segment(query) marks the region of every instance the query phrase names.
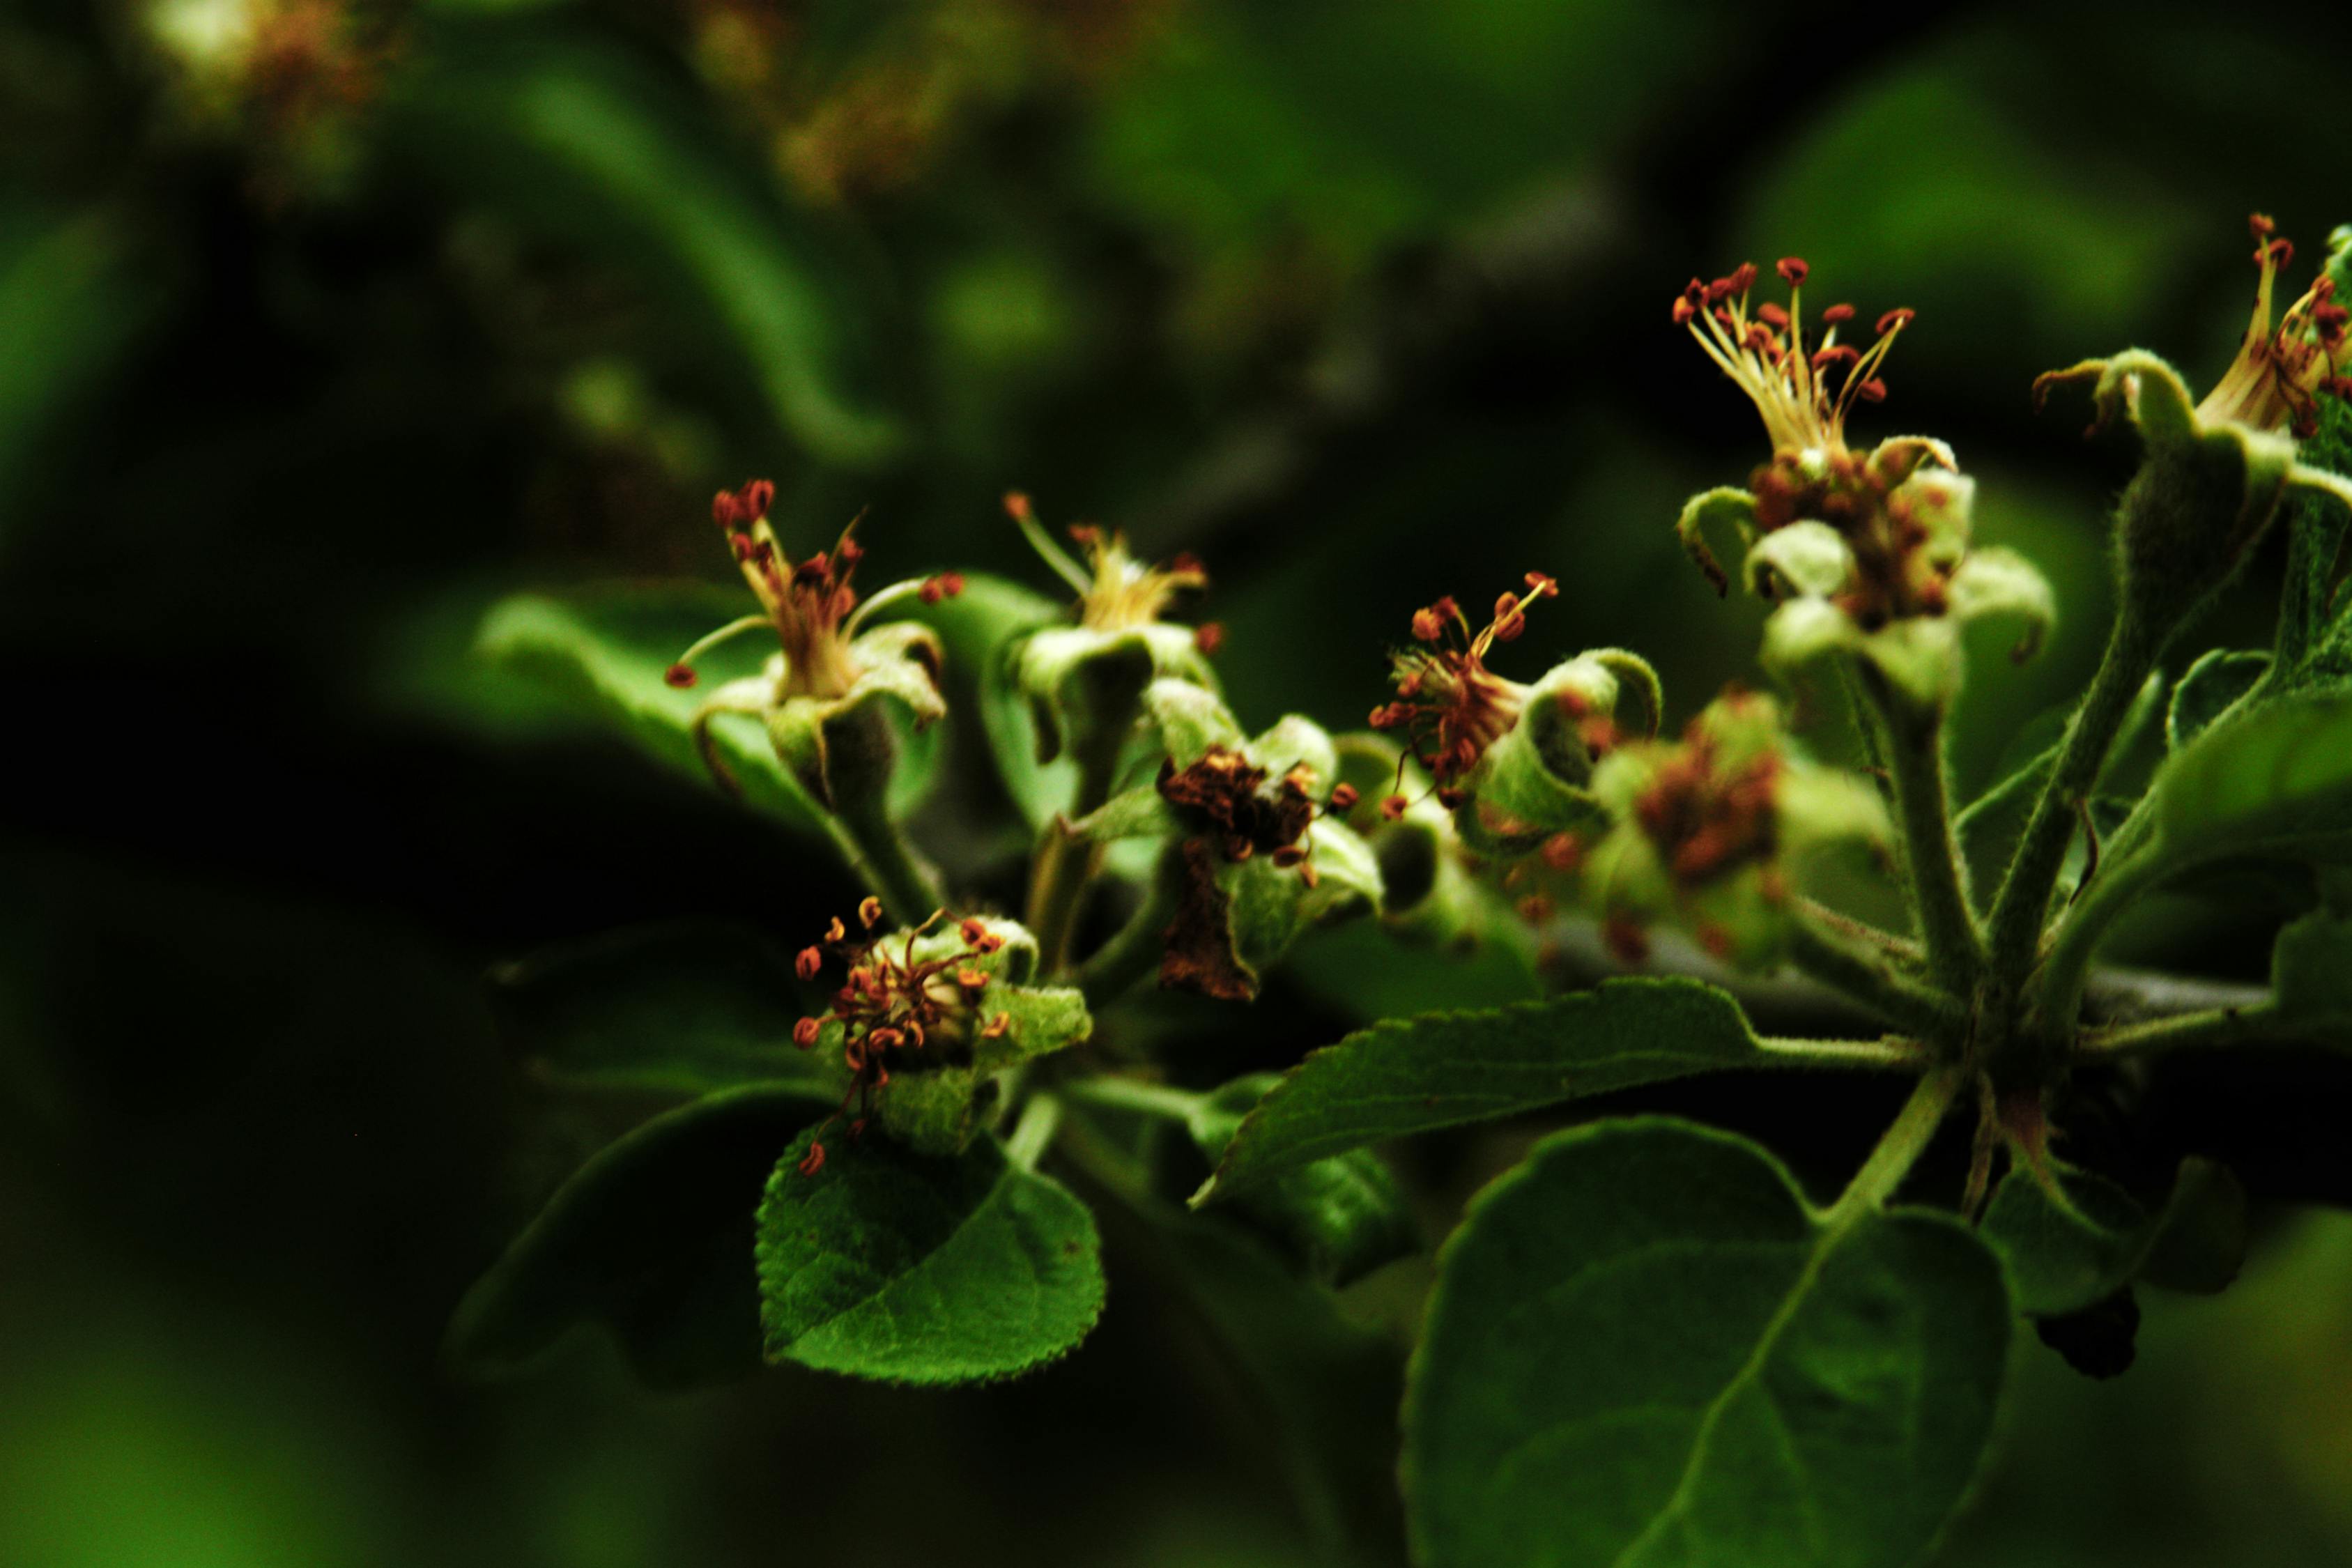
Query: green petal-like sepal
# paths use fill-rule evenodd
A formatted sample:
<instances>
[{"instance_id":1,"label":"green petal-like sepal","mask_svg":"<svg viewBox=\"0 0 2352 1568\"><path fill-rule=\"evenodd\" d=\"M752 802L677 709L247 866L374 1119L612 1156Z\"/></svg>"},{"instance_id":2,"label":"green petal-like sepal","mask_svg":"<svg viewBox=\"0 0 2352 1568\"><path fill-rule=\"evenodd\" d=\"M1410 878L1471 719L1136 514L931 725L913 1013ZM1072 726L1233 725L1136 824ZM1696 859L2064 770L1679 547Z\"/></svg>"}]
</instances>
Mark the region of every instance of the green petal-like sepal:
<instances>
[{"instance_id":1,"label":"green petal-like sepal","mask_svg":"<svg viewBox=\"0 0 2352 1568\"><path fill-rule=\"evenodd\" d=\"M1721 487L1700 493L1686 503L1675 524L1675 536L1721 595L1728 592L1729 579L1706 540L1706 532L1727 526L1735 531L1744 544L1755 535L1756 500L1750 491L1730 487Z\"/></svg>"},{"instance_id":2,"label":"green petal-like sepal","mask_svg":"<svg viewBox=\"0 0 2352 1568\"><path fill-rule=\"evenodd\" d=\"M1949 615L1964 623L1985 616L2011 615L2023 618L2024 626L2011 657L2021 661L2032 656L2042 645L2056 618L2054 594L2038 568L2014 551L1997 547L1970 552L1948 580Z\"/></svg>"},{"instance_id":3,"label":"green petal-like sepal","mask_svg":"<svg viewBox=\"0 0 2352 1568\"><path fill-rule=\"evenodd\" d=\"M1160 730L1163 752L1178 770L1192 766L1213 747L1242 747L1244 732L1213 687L1184 679L1163 679L1153 681L1143 694L1143 709L1148 721Z\"/></svg>"},{"instance_id":4,"label":"green petal-like sepal","mask_svg":"<svg viewBox=\"0 0 2352 1568\"><path fill-rule=\"evenodd\" d=\"M1197 646L1193 628L1153 622L1110 632L1082 626L1047 627L1030 634L1014 652L1014 677L1035 718L1041 761L1058 755L1065 747L1077 752L1123 742L1144 691L1154 679L1170 678L1192 683L1213 693L1219 689L1214 672Z\"/></svg>"},{"instance_id":5,"label":"green petal-like sepal","mask_svg":"<svg viewBox=\"0 0 2352 1568\"><path fill-rule=\"evenodd\" d=\"M830 807L845 800L880 797L897 761L897 742L881 708L889 703L903 709L919 731L943 717L947 709L937 680L941 658L939 638L927 626L898 621L868 632L851 642L849 651L857 673L848 690L835 698L792 697L770 705L764 716L772 745L795 781L821 804Z\"/></svg>"},{"instance_id":6,"label":"green petal-like sepal","mask_svg":"<svg viewBox=\"0 0 2352 1568\"><path fill-rule=\"evenodd\" d=\"M1825 598L1847 590L1855 568L1854 553L1843 537L1826 522L1801 520L1763 535L1749 550L1743 573L1752 591L1773 600L1802 595Z\"/></svg>"},{"instance_id":7,"label":"green petal-like sepal","mask_svg":"<svg viewBox=\"0 0 2352 1568\"><path fill-rule=\"evenodd\" d=\"M1557 666L1528 689L1517 721L1488 748L1466 783L1466 797L1454 815L1457 830L1473 850L1490 855L1526 855L1556 833L1599 828L1604 816L1588 786L1597 756L1622 740L1646 740L1656 734L1662 700L1656 674L1645 661L1622 649L1590 650Z\"/></svg>"}]
</instances>

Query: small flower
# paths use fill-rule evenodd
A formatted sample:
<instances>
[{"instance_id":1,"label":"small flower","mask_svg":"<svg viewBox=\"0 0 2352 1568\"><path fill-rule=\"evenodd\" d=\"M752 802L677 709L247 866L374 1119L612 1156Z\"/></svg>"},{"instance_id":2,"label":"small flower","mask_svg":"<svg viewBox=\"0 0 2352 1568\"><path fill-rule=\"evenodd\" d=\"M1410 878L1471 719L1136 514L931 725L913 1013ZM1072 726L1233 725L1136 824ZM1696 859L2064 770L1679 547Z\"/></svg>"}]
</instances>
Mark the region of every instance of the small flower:
<instances>
[{"instance_id":1,"label":"small flower","mask_svg":"<svg viewBox=\"0 0 2352 1568\"><path fill-rule=\"evenodd\" d=\"M1484 660L1496 643L1515 641L1527 628L1526 605L1557 594L1557 582L1540 573L1526 574L1527 595L1506 592L1496 600L1493 619L1475 634L1457 602L1449 595L1413 614L1412 626L1416 644L1391 655L1397 700L1372 710L1369 721L1374 730L1398 731L1407 754L1430 771L1438 800L1451 808L1467 797L1463 784L1490 746L1516 724L1527 700L1528 688L1493 673Z\"/></svg>"},{"instance_id":2,"label":"small flower","mask_svg":"<svg viewBox=\"0 0 2352 1568\"><path fill-rule=\"evenodd\" d=\"M2334 299L2336 279L2325 272L2272 324L2276 277L2294 257L2292 242L2275 236L2275 224L2265 215L2249 217L2260 280L2251 321L2230 369L2195 408L2202 421L2226 420L2263 431L2286 429L2300 441L2316 432L2320 397L2346 395L2352 388L2342 369L2351 353L2345 331L2352 311Z\"/></svg>"},{"instance_id":3,"label":"small flower","mask_svg":"<svg viewBox=\"0 0 2352 1568\"><path fill-rule=\"evenodd\" d=\"M1767 967L1780 952L1792 860L1818 845L1840 838L1883 839L1887 831L1883 805L1862 780L1808 763L1791 752L1776 703L1761 695L1733 692L1711 704L1675 742L1634 742L1603 761L1592 781L1615 822L1587 859L1580 843L1563 847L1562 861L1587 869L1587 889L1604 921L1633 937L1659 919L1681 923L1715 957L1745 967ZM1629 940L1617 945L1630 953L1640 945Z\"/></svg>"},{"instance_id":4,"label":"small flower","mask_svg":"<svg viewBox=\"0 0 2352 1568\"><path fill-rule=\"evenodd\" d=\"M2294 252L2267 216L2251 217L2259 281L2251 321L2230 367L2203 399L2191 405L2186 383L2172 366L2147 350L2132 349L2043 374L2033 383L2037 405L2058 385L2090 387L2095 416L2087 434L2096 435L2123 412L2137 428L2144 444L2143 468L2118 507L2126 614L2167 636L2235 573L2252 552L2289 489L2326 493L2352 507L2352 479L2300 462L2295 444L2316 431L2323 401L2352 395L2347 376L2348 310L2336 299L2352 233L2339 229L2326 270L2273 321L2278 277Z\"/></svg>"},{"instance_id":5,"label":"small flower","mask_svg":"<svg viewBox=\"0 0 2352 1568\"><path fill-rule=\"evenodd\" d=\"M2000 612L2021 614L2029 623L2015 657L2031 654L2055 610L2048 589L2032 565L2009 551L1970 549L1973 488L1945 444L1925 437L1895 437L1863 455L1848 445L1845 422L1856 405L1884 400L1883 363L1914 312L1900 308L1882 313L1867 350L1839 342L1854 308L1840 303L1822 311L1818 339L1808 342L1800 297L1807 265L1789 257L1776 268L1790 288L1788 305L1749 303L1758 271L1751 263L1709 284L1694 279L1675 301L1674 316L1756 405L1773 447L1771 458L1752 471L1747 489L1717 489L1694 499L1677 522L1677 535L1721 593L1729 581L1704 539L1706 529L1728 521L1749 546L1745 575L1755 591L1783 605L1767 629L1765 662L1783 671L1832 650L1852 650L1872 660L1907 695L1925 706L1943 702L1958 683L1958 642L1946 621Z\"/></svg>"},{"instance_id":6,"label":"small flower","mask_svg":"<svg viewBox=\"0 0 2352 1568\"><path fill-rule=\"evenodd\" d=\"M897 583L861 602L852 582L866 552L854 540L855 519L832 549L793 563L779 546L768 517L775 489L770 481L755 480L714 497L711 512L761 611L740 619L698 640L666 670L665 680L676 689L696 686L695 660L720 643L747 631L768 628L780 646L760 676L727 683L709 696L690 721L697 747L715 778L731 789L734 782L714 749L710 724L719 714L740 713L765 718L774 746L797 780L820 804L832 805L839 789L879 788L895 752L870 721L834 731L833 727L854 720L870 699L886 695L901 703L919 728L946 711L939 688L940 645L930 629L908 621L864 629L877 610L912 597L932 603L961 589L956 574Z\"/></svg>"}]
</instances>

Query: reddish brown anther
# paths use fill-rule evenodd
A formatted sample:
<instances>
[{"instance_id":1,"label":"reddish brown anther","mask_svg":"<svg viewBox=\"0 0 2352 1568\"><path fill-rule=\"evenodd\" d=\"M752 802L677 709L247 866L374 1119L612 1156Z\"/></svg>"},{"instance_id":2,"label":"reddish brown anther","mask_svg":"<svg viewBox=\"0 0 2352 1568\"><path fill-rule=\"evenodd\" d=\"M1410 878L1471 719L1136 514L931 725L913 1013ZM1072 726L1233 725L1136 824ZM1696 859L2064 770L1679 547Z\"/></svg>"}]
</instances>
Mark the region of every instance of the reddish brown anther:
<instances>
[{"instance_id":1,"label":"reddish brown anther","mask_svg":"<svg viewBox=\"0 0 2352 1568\"><path fill-rule=\"evenodd\" d=\"M1776 269L1780 277L1793 288L1801 286L1809 272L1808 264L1802 258L1788 257L1780 259L1776 265Z\"/></svg>"},{"instance_id":2,"label":"reddish brown anther","mask_svg":"<svg viewBox=\"0 0 2352 1568\"><path fill-rule=\"evenodd\" d=\"M1496 600L1494 616L1486 627L1473 634L1451 595L1413 615L1412 626L1418 646L1394 653L1392 677L1399 700L1373 710L1369 721L1375 730L1406 731L1406 755L1430 768L1441 800L1475 765L1486 748L1517 721L1524 689L1491 673L1484 658L1496 644L1510 642L1525 633L1527 606L1557 593L1557 583L1542 573L1526 574L1527 595L1506 592Z\"/></svg>"},{"instance_id":3,"label":"reddish brown anther","mask_svg":"<svg viewBox=\"0 0 2352 1568\"><path fill-rule=\"evenodd\" d=\"M1882 335L1908 324L1916 315L1916 310L1908 308L1897 307L1884 312L1878 320L1875 326L1876 332Z\"/></svg>"},{"instance_id":4,"label":"reddish brown anther","mask_svg":"<svg viewBox=\"0 0 2352 1568\"><path fill-rule=\"evenodd\" d=\"M674 689L685 689L694 688L698 679L693 668L682 662L671 664L665 672L665 683Z\"/></svg>"},{"instance_id":5,"label":"reddish brown anther","mask_svg":"<svg viewBox=\"0 0 2352 1568\"><path fill-rule=\"evenodd\" d=\"M798 1048L804 1050L814 1048L819 1038L823 1019L814 1016L804 1016L795 1022L793 1032L793 1042Z\"/></svg>"},{"instance_id":6,"label":"reddish brown anther","mask_svg":"<svg viewBox=\"0 0 2352 1568\"><path fill-rule=\"evenodd\" d=\"M1401 793L1385 795L1380 805L1380 813L1384 819L1392 822L1402 820L1410 805L1408 798Z\"/></svg>"},{"instance_id":7,"label":"reddish brown anther","mask_svg":"<svg viewBox=\"0 0 2352 1568\"><path fill-rule=\"evenodd\" d=\"M796 956L794 964L795 972L799 978L804 981L814 980L822 969L824 958L821 949L815 946L810 946L800 951Z\"/></svg>"},{"instance_id":8,"label":"reddish brown anther","mask_svg":"<svg viewBox=\"0 0 2352 1568\"><path fill-rule=\"evenodd\" d=\"M883 906L877 896L869 895L857 905L856 912L862 927L870 931L879 923L883 915Z\"/></svg>"},{"instance_id":9,"label":"reddish brown anther","mask_svg":"<svg viewBox=\"0 0 2352 1568\"><path fill-rule=\"evenodd\" d=\"M1226 636L1225 629L1222 623L1213 621L1203 623L1195 628L1193 641L1196 650L1204 657L1214 657L1223 647Z\"/></svg>"},{"instance_id":10,"label":"reddish brown anther","mask_svg":"<svg viewBox=\"0 0 2352 1568\"><path fill-rule=\"evenodd\" d=\"M1553 871L1563 874L1572 874L1580 869L1585 858L1585 847L1581 838L1573 832L1560 832L1546 839L1540 847L1538 853L1544 864Z\"/></svg>"},{"instance_id":11,"label":"reddish brown anther","mask_svg":"<svg viewBox=\"0 0 2352 1568\"><path fill-rule=\"evenodd\" d=\"M1838 325L1853 319L1856 313L1854 307L1849 303L1840 302L1830 306L1822 310L1821 318L1825 325Z\"/></svg>"},{"instance_id":12,"label":"reddish brown anther","mask_svg":"<svg viewBox=\"0 0 2352 1568\"><path fill-rule=\"evenodd\" d=\"M813 1141L808 1150L800 1161L796 1162L796 1170L803 1177L813 1176L820 1171L825 1163L826 1154L824 1143Z\"/></svg>"},{"instance_id":13,"label":"reddish brown anther","mask_svg":"<svg viewBox=\"0 0 2352 1568\"><path fill-rule=\"evenodd\" d=\"M1352 785L1343 782L1334 786L1328 798L1328 809L1335 812L1343 813L1352 810L1360 801L1360 792Z\"/></svg>"},{"instance_id":14,"label":"reddish brown anther","mask_svg":"<svg viewBox=\"0 0 2352 1568\"><path fill-rule=\"evenodd\" d=\"M1027 494L1020 491L1007 491L1003 498L1003 505L1008 515L1017 521L1028 521L1034 517L1031 500Z\"/></svg>"}]
</instances>

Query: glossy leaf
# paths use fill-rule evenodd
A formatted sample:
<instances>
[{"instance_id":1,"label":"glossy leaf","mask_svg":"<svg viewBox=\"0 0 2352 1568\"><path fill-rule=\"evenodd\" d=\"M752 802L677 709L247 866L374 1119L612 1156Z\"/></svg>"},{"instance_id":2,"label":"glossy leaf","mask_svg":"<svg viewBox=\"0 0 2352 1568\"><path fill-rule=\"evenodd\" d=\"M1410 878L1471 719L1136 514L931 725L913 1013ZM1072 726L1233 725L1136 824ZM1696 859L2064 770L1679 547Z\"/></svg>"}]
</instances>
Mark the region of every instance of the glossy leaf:
<instances>
[{"instance_id":1,"label":"glossy leaf","mask_svg":"<svg viewBox=\"0 0 2352 1568\"><path fill-rule=\"evenodd\" d=\"M750 1083L814 1080L818 1064L792 1043L792 1027L803 1013L797 983L784 957L761 937L742 928L710 922L688 922L621 931L541 953L495 973L500 1012L519 1034L530 1072L540 1079L568 1086L691 1096Z\"/></svg>"},{"instance_id":2,"label":"glossy leaf","mask_svg":"<svg viewBox=\"0 0 2352 1568\"><path fill-rule=\"evenodd\" d=\"M1607 982L1590 993L1484 1012L1433 1014L1385 1021L1309 1055L1247 1116L1195 1204L1223 1197L1331 1155L1402 1135L1538 1109L1608 1091L1710 1071L1772 1063L1729 994L1695 980L1633 977Z\"/></svg>"},{"instance_id":3,"label":"glossy leaf","mask_svg":"<svg viewBox=\"0 0 2352 1568\"><path fill-rule=\"evenodd\" d=\"M954 1157L920 1155L881 1138L834 1139L823 1167L806 1175L797 1168L814 1135L803 1135L776 1163L759 1209L758 1272L767 1359L888 1382L940 1385L1010 1377L1065 1354L1089 1332L1102 1308L1105 1289L1093 1217L1059 1183L1011 1165L994 1140L982 1137Z\"/></svg>"},{"instance_id":4,"label":"glossy leaf","mask_svg":"<svg viewBox=\"0 0 2352 1568\"><path fill-rule=\"evenodd\" d=\"M1895 1209L1826 1226L1774 1159L1744 1140L1685 1123L1643 1118L1559 1132L1481 1195L1444 1252L1424 1338L1409 1372L1402 1478L1417 1557L1425 1568L1683 1568L1733 1563L1893 1568L1919 1559L1939 1536L1976 1475L1992 1427L2012 1317L1999 1262L1966 1226L1944 1214Z\"/></svg>"},{"instance_id":5,"label":"glossy leaf","mask_svg":"<svg viewBox=\"0 0 2352 1568\"><path fill-rule=\"evenodd\" d=\"M2265 652L2215 649L2200 658L2188 668L2174 689L2166 717L2167 749L2176 752L2186 746L2254 688L2270 668L2272 657Z\"/></svg>"},{"instance_id":6,"label":"glossy leaf","mask_svg":"<svg viewBox=\"0 0 2352 1568\"><path fill-rule=\"evenodd\" d=\"M793 1089L768 1085L716 1094L646 1122L594 1156L565 1184L462 1300L448 1335L447 1352L456 1363L481 1373L514 1371L582 1321L600 1321L614 1332L642 1375L662 1385L700 1384L755 1372L760 1364L759 1300L752 1247L761 1187L780 1152L830 1108L830 1100Z\"/></svg>"}]
</instances>

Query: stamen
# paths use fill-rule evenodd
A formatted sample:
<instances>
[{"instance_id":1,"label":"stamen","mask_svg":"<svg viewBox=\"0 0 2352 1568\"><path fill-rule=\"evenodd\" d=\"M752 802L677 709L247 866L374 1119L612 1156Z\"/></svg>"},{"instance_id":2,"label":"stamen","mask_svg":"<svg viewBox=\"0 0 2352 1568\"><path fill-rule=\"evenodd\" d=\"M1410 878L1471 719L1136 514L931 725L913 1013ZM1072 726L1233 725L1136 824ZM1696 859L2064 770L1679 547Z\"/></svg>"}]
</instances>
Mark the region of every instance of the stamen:
<instances>
[{"instance_id":1,"label":"stamen","mask_svg":"<svg viewBox=\"0 0 2352 1568\"><path fill-rule=\"evenodd\" d=\"M676 689L689 689L696 684L698 678L692 667L694 662L719 644L748 630L772 627L772 624L765 615L752 615L740 617L694 642L665 673L666 683Z\"/></svg>"}]
</instances>

